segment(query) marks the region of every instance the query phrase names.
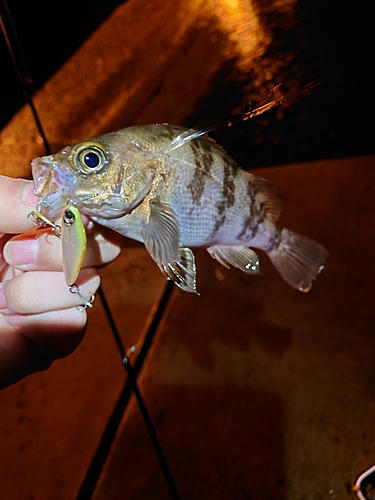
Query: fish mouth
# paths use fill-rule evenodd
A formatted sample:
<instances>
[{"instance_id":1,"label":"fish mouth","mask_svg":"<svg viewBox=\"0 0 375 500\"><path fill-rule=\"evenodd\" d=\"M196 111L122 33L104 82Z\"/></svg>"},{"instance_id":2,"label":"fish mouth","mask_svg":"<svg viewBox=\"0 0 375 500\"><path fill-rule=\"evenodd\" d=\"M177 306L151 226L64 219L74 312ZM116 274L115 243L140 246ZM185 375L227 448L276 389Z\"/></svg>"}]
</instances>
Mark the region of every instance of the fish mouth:
<instances>
[{"instance_id":1,"label":"fish mouth","mask_svg":"<svg viewBox=\"0 0 375 500\"><path fill-rule=\"evenodd\" d=\"M36 209L45 216L53 221L60 217L62 212L67 204L69 199L69 194L75 183L75 178L74 174L69 173L57 168L57 163L54 161L53 156L47 156L33 159L31 165L32 175L34 182L34 194L40 198L41 200Z\"/></svg>"},{"instance_id":2,"label":"fish mouth","mask_svg":"<svg viewBox=\"0 0 375 500\"><path fill-rule=\"evenodd\" d=\"M45 161L43 161L43 158L33 158L31 165L32 175L34 182L34 194L37 196L41 196L41 192L43 189L43 185L46 178L51 167L51 165Z\"/></svg>"}]
</instances>

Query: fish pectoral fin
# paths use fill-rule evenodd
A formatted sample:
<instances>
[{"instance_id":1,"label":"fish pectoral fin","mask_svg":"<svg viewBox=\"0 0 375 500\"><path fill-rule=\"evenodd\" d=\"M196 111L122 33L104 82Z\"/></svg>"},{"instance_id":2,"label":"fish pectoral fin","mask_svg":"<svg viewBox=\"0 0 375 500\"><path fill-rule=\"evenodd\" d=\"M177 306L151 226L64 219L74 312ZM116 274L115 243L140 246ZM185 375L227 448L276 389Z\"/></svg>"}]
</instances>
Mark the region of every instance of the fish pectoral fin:
<instances>
[{"instance_id":1,"label":"fish pectoral fin","mask_svg":"<svg viewBox=\"0 0 375 500\"><path fill-rule=\"evenodd\" d=\"M179 245L180 236L177 215L168 204L152 199L150 202L150 215L149 220L142 232L144 243L146 248L165 276L172 281L184 291L196 293L196 270L194 254L189 248L180 248Z\"/></svg>"},{"instance_id":2,"label":"fish pectoral fin","mask_svg":"<svg viewBox=\"0 0 375 500\"><path fill-rule=\"evenodd\" d=\"M159 264L159 267L166 277L174 282L178 287L187 292L199 294L196 289L196 270L194 254L189 248L179 248L179 259L173 262L169 262L167 265L163 264Z\"/></svg>"},{"instance_id":3,"label":"fish pectoral fin","mask_svg":"<svg viewBox=\"0 0 375 500\"><path fill-rule=\"evenodd\" d=\"M179 244L180 236L177 216L173 209L167 204L153 199L149 201L150 207L150 214L149 219L142 232L143 240L146 248L155 262L159 265L166 266L170 263L179 260Z\"/></svg>"},{"instance_id":4,"label":"fish pectoral fin","mask_svg":"<svg viewBox=\"0 0 375 500\"><path fill-rule=\"evenodd\" d=\"M260 274L259 261L257 254L252 250L244 246L224 246L215 245L206 249L212 257L217 260L220 264L229 269L230 265L237 268L246 273L251 274Z\"/></svg>"}]
</instances>

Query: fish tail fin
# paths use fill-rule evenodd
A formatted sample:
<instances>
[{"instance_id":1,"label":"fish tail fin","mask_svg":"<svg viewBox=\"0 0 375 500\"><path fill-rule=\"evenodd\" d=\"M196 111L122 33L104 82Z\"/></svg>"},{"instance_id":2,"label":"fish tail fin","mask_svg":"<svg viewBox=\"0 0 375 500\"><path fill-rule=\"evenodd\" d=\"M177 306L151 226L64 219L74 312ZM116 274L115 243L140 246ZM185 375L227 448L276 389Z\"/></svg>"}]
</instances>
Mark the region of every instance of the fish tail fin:
<instances>
[{"instance_id":1,"label":"fish tail fin","mask_svg":"<svg viewBox=\"0 0 375 500\"><path fill-rule=\"evenodd\" d=\"M319 273L323 270L328 253L326 249L318 243L308 238L287 229L282 229L279 234L281 238L279 245L267 252L272 262L285 281L294 288L307 293L311 288L313 281Z\"/></svg>"}]
</instances>

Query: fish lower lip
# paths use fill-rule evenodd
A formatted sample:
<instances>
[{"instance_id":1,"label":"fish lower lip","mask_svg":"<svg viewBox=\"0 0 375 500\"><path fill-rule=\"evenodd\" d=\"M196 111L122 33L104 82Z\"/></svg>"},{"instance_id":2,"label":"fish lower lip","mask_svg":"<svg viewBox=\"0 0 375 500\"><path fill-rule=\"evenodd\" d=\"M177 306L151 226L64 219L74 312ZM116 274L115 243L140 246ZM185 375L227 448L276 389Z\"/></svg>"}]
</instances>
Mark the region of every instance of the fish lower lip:
<instances>
[{"instance_id":1,"label":"fish lower lip","mask_svg":"<svg viewBox=\"0 0 375 500\"><path fill-rule=\"evenodd\" d=\"M34 194L37 196L41 196L44 183L49 171L50 171L51 165L48 163L40 161L38 158L34 158L31 164L32 176L34 180L34 187L35 185Z\"/></svg>"}]
</instances>

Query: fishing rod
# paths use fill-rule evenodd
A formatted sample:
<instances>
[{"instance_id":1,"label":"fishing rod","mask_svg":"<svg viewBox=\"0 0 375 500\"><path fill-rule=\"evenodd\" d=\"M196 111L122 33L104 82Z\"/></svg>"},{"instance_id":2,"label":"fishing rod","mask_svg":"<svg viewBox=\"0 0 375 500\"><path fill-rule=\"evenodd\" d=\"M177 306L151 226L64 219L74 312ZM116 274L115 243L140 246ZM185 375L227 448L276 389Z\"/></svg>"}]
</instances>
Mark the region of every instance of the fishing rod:
<instances>
[{"instance_id":1,"label":"fishing rod","mask_svg":"<svg viewBox=\"0 0 375 500\"><path fill-rule=\"evenodd\" d=\"M113 335L127 375L127 381L105 430L100 444L95 454L76 500L90 498L96 485L122 417L132 393L134 394L150 439L169 490L173 500L180 500L180 496L147 408L138 387L137 380L140 371L171 295L173 288L173 282L168 282L153 318L138 356L134 368L126 355L126 351L107 300L102 287L98 290L111 331ZM37 111L32 98L34 90L33 81L28 68L23 50L6 0L0 0L0 26L13 62L18 79L26 102L30 107L38 130L43 140L44 147L47 155L51 155L51 149Z\"/></svg>"},{"instance_id":2,"label":"fishing rod","mask_svg":"<svg viewBox=\"0 0 375 500\"><path fill-rule=\"evenodd\" d=\"M47 155L50 155L52 152L37 112L31 95L34 93L33 83L26 61L22 47L12 18L6 0L1 0L0 5L0 26L17 75L24 98L31 109L36 126L43 141L43 144Z\"/></svg>"},{"instance_id":3,"label":"fishing rod","mask_svg":"<svg viewBox=\"0 0 375 500\"><path fill-rule=\"evenodd\" d=\"M132 392L135 396L143 419L151 442L153 446L163 474L173 500L179 500L180 496L174 479L153 425L146 406L138 388L137 379L159 325L169 301L174 285L172 281L168 281L161 299L146 334L144 341L133 368L128 357L109 306L103 291L99 288L99 293L119 351L120 353L123 365L128 375L127 381L109 420L101 441L89 467L87 473L76 500L84 500L91 497L97 483L101 471L121 420L122 415L129 401Z\"/></svg>"}]
</instances>

